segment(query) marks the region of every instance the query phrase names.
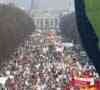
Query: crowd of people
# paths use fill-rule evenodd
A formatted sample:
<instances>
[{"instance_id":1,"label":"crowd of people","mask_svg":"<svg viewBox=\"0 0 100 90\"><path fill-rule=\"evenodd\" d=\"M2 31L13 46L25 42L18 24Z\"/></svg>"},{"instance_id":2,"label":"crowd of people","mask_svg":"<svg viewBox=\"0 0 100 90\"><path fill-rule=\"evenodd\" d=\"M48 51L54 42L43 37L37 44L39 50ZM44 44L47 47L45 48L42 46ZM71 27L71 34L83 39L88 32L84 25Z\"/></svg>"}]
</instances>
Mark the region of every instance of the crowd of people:
<instances>
[{"instance_id":1,"label":"crowd of people","mask_svg":"<svg viewBox=\"0 0 100 90\"><path fill-rule=\"evenodd\" d=\"M73 77L78 76L82 76L82 73L85 73L85 71L91 71L96 79L99 78L98 74L97 74L93 65L89 66L88 64L83 65L83 66L81 65L78 57L73 54L69 56L64 53L64 48L62 44L61 40L59 40L54 38L54 40L48 40L47 36L45 36L45 34L38 33L34 33L28 40L25 41L24 45L22 45L10 56L10 60L5 62L1 65L0 72L0 87L2 83L2 88L6 88L3 90L62 90L66 89L67 90L66 85L68 85L73 79ZM66 56L68 57L66 58L65 58ZM68 90L70 90L69 88Z\"/></svg>"}]
</instances>

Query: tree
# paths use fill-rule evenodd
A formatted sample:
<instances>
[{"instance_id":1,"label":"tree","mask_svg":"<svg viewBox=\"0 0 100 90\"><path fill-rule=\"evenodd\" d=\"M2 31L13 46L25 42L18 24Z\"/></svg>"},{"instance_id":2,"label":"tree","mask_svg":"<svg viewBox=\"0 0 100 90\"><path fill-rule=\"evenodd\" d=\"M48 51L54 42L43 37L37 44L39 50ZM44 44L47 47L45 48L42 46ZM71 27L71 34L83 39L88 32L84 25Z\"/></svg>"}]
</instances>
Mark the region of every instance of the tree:
<instances>
[{"instance_id":1,"label":"tree","mask_svg":"<svg viewBox=\"0 0 100 90\"><path fill-rule=\"evenodd\" d=\"M76 44L77 42L79 45L80 41L79 34L77 30L77 26L76 21L75 13L70 13L72 14L65 15L61 17L60 26L61 31L63 36L64 36L65 40L66 41L70 41L74 40Z\"/></svg>"},{"instance_id":2,"label":"tree","mask_svg":"<svg viewBox=\"0 0 100 90\"><path fill-rule=\"evenodd\" d=\"M9 56L14 50L16 48L20 45L19 44L23 43L24 41L29 35L30 34L34 31L35 27L32 19L23 11L13 6L7 5L0 5L0 62L5 59L9 57Z\"/></svg>"}]
</instances>

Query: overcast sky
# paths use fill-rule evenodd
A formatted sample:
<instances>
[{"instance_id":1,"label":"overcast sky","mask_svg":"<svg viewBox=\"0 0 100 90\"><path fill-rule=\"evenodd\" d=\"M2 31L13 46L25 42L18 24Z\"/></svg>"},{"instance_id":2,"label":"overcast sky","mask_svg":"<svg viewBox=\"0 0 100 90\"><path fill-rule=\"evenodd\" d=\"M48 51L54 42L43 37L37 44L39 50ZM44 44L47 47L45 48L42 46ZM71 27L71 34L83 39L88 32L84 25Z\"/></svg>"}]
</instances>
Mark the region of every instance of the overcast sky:
<instances>
[{"instance_id":1,"label":"overcast sky","mask_svg":"<svg viewBox=\"0 0 100 90\"><path fill-rule=\"evenodd\" d=\"M71 10L75 9L74 8L74 0L34 0L34 8L42 9L44 9L42 10L51 8L56 9L67 9L67 8ZM25 9L29 9L31 4L31 0L16 0L17 5L25 7Z\"/></svg>"},{"instance_id":2,"label":"overcast sky","mask_svg":"<svg viewBox=\"0 0 100 90\"><path fill-rule=\"evenodd\" d=\"M74 3L73 0L35 0L35 1L37 4L38 8L45 9L49 8L60 9L65 9L70 7L70 9L74 9L73 8Z\"/></svg>"},{"instance_id":3,"label":"overcast sky","mask_svg":"<svg viewBox=\"0 0 100 90\"><path fill-rule=\"evenodd\" d=\"M74 8L74 0L34 0L34 8L42 9L44 9L42 10L51 8L56 9L68 9L73 10ZM27 11L29 8L30 10L31 0L15 0L17 5L17 6L24 7ZM0 0L0 2L3 1L4 2L8 0ZM12 1L14 0L10 0L8 1Z\"/></svg>"}]
</instances>

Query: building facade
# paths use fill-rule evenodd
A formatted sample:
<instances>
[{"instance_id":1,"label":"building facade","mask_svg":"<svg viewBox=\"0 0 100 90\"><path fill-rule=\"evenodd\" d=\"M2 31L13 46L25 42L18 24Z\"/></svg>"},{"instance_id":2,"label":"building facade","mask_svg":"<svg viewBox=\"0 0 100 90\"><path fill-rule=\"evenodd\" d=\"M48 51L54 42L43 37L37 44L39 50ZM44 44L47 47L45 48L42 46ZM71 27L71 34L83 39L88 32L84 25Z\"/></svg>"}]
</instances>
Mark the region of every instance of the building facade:
<instances>
[{"instance_id":1,"label":"building facade","mask_svg":"<svg viewBox=\"0 0 100 90\"><path fill-rule=\"evenodd\" d=\"M32 18L33 18L36 30L39 30L43 32L48 31L46 32L51 31L59 31L59 28L60 20L59 16L55 15L57 16L51 14L48 12L44 12L46 11L42 12L35 12L32 14Z\"/></svg>"}]
</instances>

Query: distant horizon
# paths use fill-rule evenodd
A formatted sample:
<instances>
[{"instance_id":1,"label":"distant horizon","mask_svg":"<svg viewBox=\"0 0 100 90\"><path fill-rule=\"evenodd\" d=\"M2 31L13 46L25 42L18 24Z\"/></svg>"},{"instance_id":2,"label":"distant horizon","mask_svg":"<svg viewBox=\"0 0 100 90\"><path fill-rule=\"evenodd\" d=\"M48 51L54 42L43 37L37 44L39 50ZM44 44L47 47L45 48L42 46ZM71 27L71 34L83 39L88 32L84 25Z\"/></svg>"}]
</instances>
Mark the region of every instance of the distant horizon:
<instances>
[{"instance_id":1,"label":"distant horizon","mask_svg":"<svg viewBox=\"0 0 100 90\"><path fill-rule=\"evenodd\" d=\"M71 11L74 11L74 0L59 0L59 3L58 0L34 0L33 9L41 9L42 10L53 9L57 10L58 9L66 9L67 11L67 9ZM32 0L18 0L12 1L14 0L10 0L8 1L15 2L15 5L21 8L24 8L26 11L31 9L31 4ZM2 2L6 3L7 0L0 0L0 2Z\"/></svg>"},{"instance_id":2,"label":"distant horizon","mask_svg":"<svg viewBox=\"0 0 100 90\"><path fill-rule=\"evenodd\" d=\"M59 0L59 3L58 0L34 0L35 6L36 4L35 9L46 10L52 9L56 10L63 9L64 10L75 11L74 6L74 0Z\"/></svg>"}]
</instances>

